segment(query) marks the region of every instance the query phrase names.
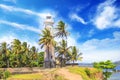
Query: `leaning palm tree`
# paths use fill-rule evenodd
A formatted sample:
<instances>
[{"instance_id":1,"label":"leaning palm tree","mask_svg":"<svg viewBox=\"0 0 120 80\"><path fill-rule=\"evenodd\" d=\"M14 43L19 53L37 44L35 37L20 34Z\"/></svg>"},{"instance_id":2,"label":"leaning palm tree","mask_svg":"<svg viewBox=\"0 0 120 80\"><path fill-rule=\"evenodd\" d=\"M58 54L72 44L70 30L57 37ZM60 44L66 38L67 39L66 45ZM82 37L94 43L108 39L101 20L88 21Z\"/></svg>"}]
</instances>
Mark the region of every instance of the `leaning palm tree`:
<instances>
[{"instance_id":1,"label":"leaning palm tree","mask_svg":"<svg viewBox=\"0 0 120 80\"><path fill-rule=\"evenodd\" d=\"M76 46L74 46L72 47L72 51L69 51L70 60L73 62L72 67L74 64L75 61L77 61L77 60L82 60L83 57L81 57L82 53L79 53L79 51L77 50ZM78 54L79 53L79 54Z\"/></svg>"},{"instance_id":2,"label":"leaning palm tree","mask_svg":"<svg viewBox=\"0 0 120 80\"><path fill-rule=\"evenodd\" d=\"M65 65L65 58L68 52L71 47L67 47L67 44L65 40L62 40L61 44L60 42L60 46L57 46L58 51L59 55L58 53L58 58L60 58L61 66L62 68L63 66L64 65ZM64 64L63 63L64 60Z\"/></svg>"},{"instance_id":3,"label":"leaning palm tree","mask_svg":"<svg viewBox=\"0 0 120 80\"><path fill-rule=\"evenodd\" d=\"M50 62L52 59L52 55L50 54L51 50L51 48L50 50L51 46L55 46L56 42L55 42L54 38L51 33L50 30L45 28L42 32L41 36L43 37L39 40L39 43L41 46L42 49L44 46L45 50L45 53L46 51L44 58L44 63L45 61L44 67L46 68L50 68L51 66L51 62ZM53 63L53 62L52 61L52 63Z\"/></svg>"}]
</instances>

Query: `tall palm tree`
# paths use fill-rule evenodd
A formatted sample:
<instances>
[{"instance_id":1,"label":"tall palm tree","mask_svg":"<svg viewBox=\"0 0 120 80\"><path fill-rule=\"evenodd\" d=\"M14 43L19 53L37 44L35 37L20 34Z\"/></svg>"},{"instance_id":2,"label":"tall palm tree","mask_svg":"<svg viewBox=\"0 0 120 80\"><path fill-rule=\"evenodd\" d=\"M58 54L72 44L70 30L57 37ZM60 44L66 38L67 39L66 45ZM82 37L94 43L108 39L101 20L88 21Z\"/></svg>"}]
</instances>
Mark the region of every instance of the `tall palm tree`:
<instances>
[{"instance_id":1,"label":"tall palm tree","mask_svg":"<svg viewBox=\"0 0 120 80\"><path fill-rule=\"evenodd\" d=\"M14 53L15 57L14 59L16 60L14 62L16 67L21 67L21 55L22 57L21 51L22 53L21 48L21 43L18 39L14 39L12 43L12 52Z\"/></svg>"},{"instance_id":2,"label":"tall palm tree","mask_svg":"<svg viewBox=\"0 0 120 80\"><path fill-rule=\"evenodd\" d=\"M57 37L61 37L62 39L66 38L67 39L68 32L66 30L66 26L64 22L63 21L59 21L56 29L57 31L56 35Z\"/></svg>"},{"instance_id":3,"label":"tall palm tree","mask_svg":"<svg viewBox=\"0 0 120 80\"><path fill-rule=\"evenodd\" d=\"M50 48L51 46L55 46L56 44L56 43L53 36L52 35L50 31L51 30L49 30L45 28L42 32L41 36L43 37L39 40L39 43L41 46L42 49L44 47L45 48L47 53L46 52L47 58L47 62L45 58L44 62L45 60L45 67L47 68L52 67L49 65L51 65L50 61L52 57L50 57Z\"/></svg>"},{"instance_id":4,"label":"tall palm tree","mask_svg":"<svg viewBox=\"0 0 120 80\"><path fill-rule=\"evenodd\" d=\"M37 56L37 50L35 46L32 46L31 50L30 50L32 57L31 55L32 60L35 60Z\"/></svg>"},{"instance_id":5,"label":"tall palm tree","mask_svg":"<svg viewBox=\"0 0 120 80\"><path fill-rule=\"evenodd\" d=\"M19 54L21 50L21 43L18 39L14 39L12 43L12 47L13 51L15 54Z\"/></svg>"},{"instance_id":6,"label":"tall palm tree","mask_svg":"<svg viewBox=\"0 0 120 80\"><path fill-rule=\"evenodd\" d=\"M57 37L62 38L62 42L65 46L64 47L66 46L67 48L67 37L69 33L66 31L66 25L63 21L59 21L56 29L57 31L55 35ZM62 54L61 61L63 61L63 56L65 55L62 55L66 53L65 52L63 53L59 53ZM65 43L65 39L66 37L66 41ZM62 64L61 62L61 66L62 68ZM65 61L64 60L64 62L65 62Z\"/></svg>"},{"instance_id":7,"label":"tall palm tree","mask_svg":"<svg viewBox=\"0 0 120 80\"><path fill-rule=\"evenodd\" d=\"M65 58L69 50L71 48L71 46L70 47L67 47L67 44L65 40L62 40L62 42L60 43L60 46L57 47L58 51L59 54L58 54L58 57L60 57L61 67L63 67L63 61L64 61L64 65L65 65L65 61L64 60L65 60ZM63 59L64 59L64 60Z\"/></svg>"},{"instance_id":8,"label":"tall palm tree","mask_svg":"<svg viewBox=\"0 0 120 80\"><path fill-rule=\"evenodd\" d=\"M6 42L2 42L4 43L1 43L0 48L0 52L1 52L3 57L3 61L5 61L5 67L9 67L9 53L8 46Z\"/></svg>"},{"instance_id":9,"label":"tall palm tree","mask_svg":"<svg viewBox=\"0 0 120 80\"><path fill-rule=\"evenodd\" d=\"M69 51L70 60L73 62L72 67L74 64L75 61L77 61L77 60L82 60L83 57L81 57L82 53L79 53L79 51L77 50L76 46L74 46L72 47L72 51ZM79 54L78 54L79 53Z\"/></svg>"},{"instance_id":10,"label":"tall palm tree","mask_svg":"<svg viewBox=\"0 0 120 80\"><path fill-rule=\"evenodd\" d=\"M23 42L21 45L21 62L22 66L27 65L29 64L27 63L31 63L30 62L28 58L30 56L29 53L30 52L29 47L27 43L28 42Z\"/></svg>"}]
</instances>

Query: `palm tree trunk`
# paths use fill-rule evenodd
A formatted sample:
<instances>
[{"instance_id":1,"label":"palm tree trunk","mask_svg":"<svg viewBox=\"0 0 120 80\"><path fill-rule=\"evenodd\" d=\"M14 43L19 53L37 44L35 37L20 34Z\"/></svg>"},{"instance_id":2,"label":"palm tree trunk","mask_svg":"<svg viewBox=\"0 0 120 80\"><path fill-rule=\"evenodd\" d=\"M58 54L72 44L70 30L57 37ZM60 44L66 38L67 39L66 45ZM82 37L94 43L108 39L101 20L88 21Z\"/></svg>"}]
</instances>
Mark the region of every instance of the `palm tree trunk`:
<instances>
[{"instance_id":1,"label":"palm tree trunk","mask_svg":"<svg viewBox=\"0 0 120 80\"><path fill-rule=\"evenodd\" d=\"M72 65L73 67L74 65L74 59Z\"/></svg>"},{"instance_id":2,"label":"palm tree trunk","mask_svg":"<svg viewBox=\"0 0 120 80\"><path fill-rule=\"evenodd\" d=\"M62 67L62 62L63 64L62 55L61 57L61 69Z\"/></svg>"},{"instance_id":3,"label":"palm tree trunk","mask_svg":"<svg viewBox=\"0 0 120 80\"><path fill-rule=\"evenodd\" d=\"M7 68L9 68L9 59L7 59Z\"/></svg>"},{"instance_id":4,"label":"palm tree trunk","mask_svg":"<svg viewBox=\"0 0 120 80\"><path fill-rule=\"evenodd\" d=\"M50 68L51 68L50 56L49 50L49 46L47 46L48 52L48 63L47 67Z\"/></svg>"}]
</instances>

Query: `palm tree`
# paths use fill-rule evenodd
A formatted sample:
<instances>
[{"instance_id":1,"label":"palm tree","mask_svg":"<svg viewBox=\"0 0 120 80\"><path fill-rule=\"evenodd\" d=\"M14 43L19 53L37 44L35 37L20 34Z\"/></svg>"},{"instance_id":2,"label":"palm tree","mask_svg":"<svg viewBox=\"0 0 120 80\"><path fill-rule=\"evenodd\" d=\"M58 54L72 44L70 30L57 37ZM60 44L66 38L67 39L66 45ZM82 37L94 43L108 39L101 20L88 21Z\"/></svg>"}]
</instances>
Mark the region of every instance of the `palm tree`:
<instances>
[{"instance_id":1,"label":"palm tree","mask_svg":"<svg viewBox=\"0 0 120 80\"><path fill-rule=\"evenodd\" d=\"M10 51L8 50L8 46L6 42L3 42L2 44L1 42L0 51L2 54L1 54L3 57L3 61L5 61L5 67L9 67L9 57Z\"/></svg>"},{"instance_id":2,"label":"palm tree","mask_svg":"<svg viewBox=\"0 0 120 80\"><path fill-rule=\"evenodd\" d=\"M21 49L21 43L18 39L14 39L12 43L12 47L13 51L15 54L19 54Z\"/></svg>"},{"instance_id":3,"label":"palm tree","mask_svg":"<svg viewBox=\"0 0 120 80\"><path fill-rule=\"evenodd\" d=\"M21 43L18 39L14 39L12 43L12 52L13 52L15 56L14 60L15 58L14 65L17 67L21 67L21 60L22 62L21 58L22 54L21 55L22 52L21 47Z\"/></svg>"},{"instance_id":4,"label":"palm tree","mask_svg":"<svg viewBox=\"0 0 120 80\"><path fill-rule=\"evenodd\" d=\"M27 65L29 64L27 63L30 63L29 59L27 57L31 56L29 55L29 51L30 53L29 47L27 43L28 42L23 42L21 46L21 54L20 52L21 56L21 62L22 66Z\"/></svg>"},{"instance_id":5,"label":"palm tree","mask_svg":"<svg viewBox=\"0 0 120 80\"><path fill-rule=\"evenodd\" d=\"M81 60L83 57L81 57L82 53L79 53L79 51L77 50L76 46L74 46L72 47L72 51L69 51L70 60L74 63L72 65L73 66L75 61L77 61L77 60ZM78 53L79 53L79 54Z\"/></svg>"},{"instance_id":6,"label":"palm tree","mask_svg":"<svg viewBox=\"0 0 120 80\"><path fill-rule=\"evenodd\" d=\"M66 26L64 22L63 21L59 21L56 29L57 30L57 34L56 32L55 36L63 39L62 40L63 45L60 46L64 48L67 47L67 37L69 33L66 31ZM65 52L61 53L62 52L58 53L63 55L61 57L61 61L63 61L63 57L64 55L63 54L65 54L66 51L64 49ZM63 65L62 64L64 63L61 63L61 68ZM66 37L66 42L65 40ZM65 62L65 61L64 60L64 62Z\"/></svg>"},{"instance_id":7,"label":"palm tree","mask_svg":"<svg viewBox=\"0 0 120 80\"><path fill-rule=\"evenodd\" d=\"M68 47L67 48L67 44L65 40L61 40L63 41L59 44L61 45L57 47L58 51L59 52L58 57L60 57L61 67L63 67L63 62L64 60L64 66L65 64L65 60L62 59L66 59L64 58L66 57L68 52L71 47L72 46Z\"/></svg>"},{"instance_id":8,"label":"palm tree","mask_svg":"<svg viewBox=\"0 0 120 80\"><path fill-rule=\"evenodd\" d=\"M42 32L41 36L43 37L39 40L39 43L41 46L42 49L44 46L46 53L45 55L48 57L44 57L47 59L44 59L45 65L44 64L45 68L47 68L51 67L51 65L50 67L51 63L50 61L52 57L50 54L50 48L51 46L55 46L56 45L56 41L55 43L54 38L51 33L50 30L49 30L45 28Z\"/></svg>"},{"instance_id":9,"label":"palm tree","mask_svg":"<svg viewBox=\"0 0 120 80\"><path fill-rule=\"evenodd\" d=\"M31 51L30 49L31 55L32 60L35 60L37 57L37 50L35 46L32 46Z\"/></svg>"},{"instance_id":10,"label":"palm tree","mask_svg":"<svg viewBox=\"0 0 120 80\"><path fill-rule=\"evenodd\" d=\"M66 38L67 39L68 32L66 30L66 26L64 22L63 21L59 21L56 29L57 31L56 36L60 38L61 36L62 39Z\"/></svg>"}]
</instances>

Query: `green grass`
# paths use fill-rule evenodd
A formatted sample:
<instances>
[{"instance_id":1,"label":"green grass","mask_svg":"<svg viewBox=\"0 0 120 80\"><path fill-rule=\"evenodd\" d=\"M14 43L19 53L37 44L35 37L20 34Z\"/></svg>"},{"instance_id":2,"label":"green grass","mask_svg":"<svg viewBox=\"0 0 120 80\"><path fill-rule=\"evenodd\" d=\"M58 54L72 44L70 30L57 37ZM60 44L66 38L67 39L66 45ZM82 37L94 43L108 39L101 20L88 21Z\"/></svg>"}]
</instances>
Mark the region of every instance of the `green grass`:
<instances>
[{"instance_id":1,"label":"green grass","mask_svg":"<svg viewBox=\"0 0 120 80\"><path fill-rule=\"evenodd\" d=\"M87 71L85 67L79 67L75 66L73 67L65 67L72 73L73 73L81 75L81 76L83 79L84 80L99 80L95 78L95 74L100 72L100 70L93 68L87 68ZM42 73L35 73L33 74L20 74L12 75L6 80L10 80L17 79L15 80L19 79L23 80L22 79L24 80L25 78L26 80L30 79L31 80L33 79L36 80L34 79L39 80L45 80L43 79L47 77L44 76L47 76ZM64 77L64 76L57 74L56 75L56 70L60 70L58 69L54 69L52 70L45 70L48 72L48 76L51 76L51 74L55 76L52 77L53 80L66 80Z\"/></svg>"},{"instance_id":2,"label":"green grass","mask_svg":"<svg viewBox=\"0 0 120 80\"><path fill-rule=\"evenodd\" d=\"M96 75L94 74L100 72L100 70L93 68L88 68L90 72L90 76L89 77L85 71L87 69L84 67L79 67L75 66L73 67L68 67L68 68L71 73L75 73L81 75L81 76L83 79L84 80L97 80L94 75Z\"/></svg>"},{"instance_id":3,"label":"green grass","mask_svg":"<svg viewBox=\"0 0 120 80\"><path fill-rule=\"evenodd\" d=\"M8 80L15 79L41 79L42 75L43 74L37 73L33 74L22 74L10 75L12 76L8 78Z\"/></svg>"},{"instance_id":4,"label":"green grass","mask_svg":"<svg viewBox=\"0 0 120 80\"><path fill-rule=\"evenodd\" d=\"M64 76L61 75L56 73L56 70L58 70L58 69L48 69L48 70L46 70L45 72L42 72L42 73L34 73L34 74L15 74L15 75L11 75L7 80L17 80L18 79L18 80L46 80L47 77L51 78L52 80L68 80L64 78ZM43 74L47 72L47 74ZM48 76L46 77L46 76Z\"/></svg>"},{"instance_id":5,"label":"green grass","mask_svg":"<svg viewBox=\"0 0 120 80\"><path fill-rule=\"evenodd\" d=\"M55 75L54 80L68 80L63 77L64 76L59 75L57 76L56 77Z\"/></svg>"}]
</instances>

